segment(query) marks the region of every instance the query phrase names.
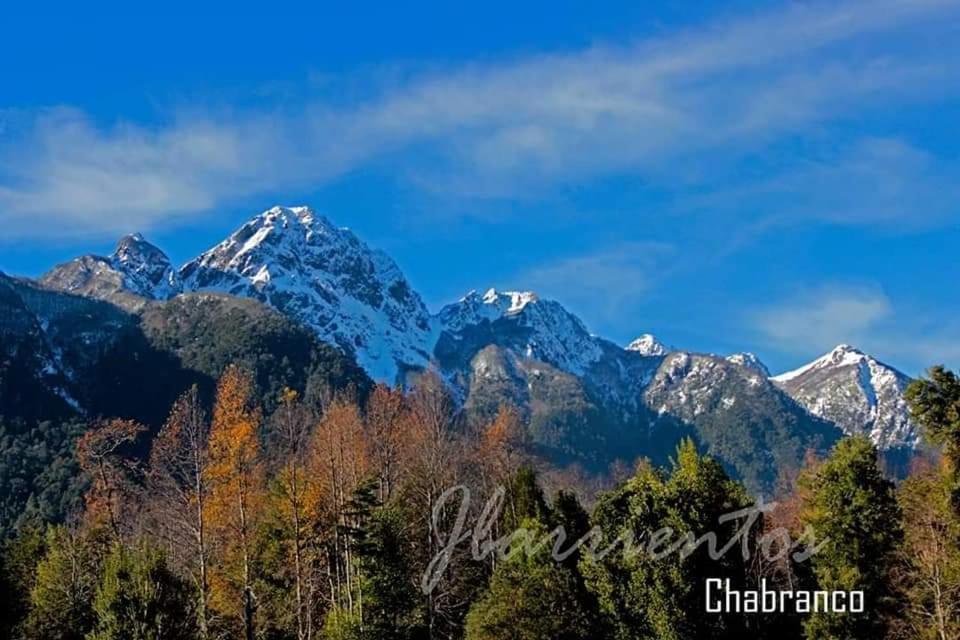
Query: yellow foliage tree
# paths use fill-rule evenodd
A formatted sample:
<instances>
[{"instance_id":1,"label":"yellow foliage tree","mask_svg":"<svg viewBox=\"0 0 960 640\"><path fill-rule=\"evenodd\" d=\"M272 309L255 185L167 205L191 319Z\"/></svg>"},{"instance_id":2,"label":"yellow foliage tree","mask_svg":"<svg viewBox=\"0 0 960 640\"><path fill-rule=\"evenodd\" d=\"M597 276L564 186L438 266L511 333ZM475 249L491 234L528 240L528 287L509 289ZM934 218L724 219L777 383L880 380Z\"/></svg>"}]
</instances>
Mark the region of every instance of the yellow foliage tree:
<instances>
[{"instance_id":1,"label":"yellow foliage tree","mask_svg":"<svg viewBox=\"0 0 960 640\"><path fill-rule=\"evenodd\" d=\"M250 372L237 365L231 365L225 371L218 384L210 436L207 473L210 492L207 507L212 538L220 543L221 561L218 568L211 576L211 603L219 610L240 619L246 640L255 638L255 602L251 558L254 528L263 503L263 468L260 456L259 429L261 421L261 412L254 399L254 383Z\"/></svg>"},{"instance_id":2,"label":"yellow foliage tree","mask_svg":"<svg viewBox=\"0 0 960 640\"><path fill-rule=\"evenodd\" d=\"M327 567L331 609L347 609L351 614L362 616L362 597L359 590L360 577L357 573L351 534L356 525L350 505L356 491L370 474L370 443L359 408L352 399L337 396L328 406L311 439L309 464L313 480L307 498L317 521L324 523L329 535L330 560Z\"/></svg>"},{"instance_id":3,"label":"yellow foliage tree","mask_svg":"<svg viewBox=\"0 0 960 640\"><path fill-rule=\"evenodd\" d=\"M402 390L394 389L382 384L377 384L366 403L365 417L371 444L370 455L378 483L378 498L382 504L386 503L395 491L403 470L401 463L405 442L404 438L409 434L411 421L410 412Z\"/></svg>"}]
</instances>

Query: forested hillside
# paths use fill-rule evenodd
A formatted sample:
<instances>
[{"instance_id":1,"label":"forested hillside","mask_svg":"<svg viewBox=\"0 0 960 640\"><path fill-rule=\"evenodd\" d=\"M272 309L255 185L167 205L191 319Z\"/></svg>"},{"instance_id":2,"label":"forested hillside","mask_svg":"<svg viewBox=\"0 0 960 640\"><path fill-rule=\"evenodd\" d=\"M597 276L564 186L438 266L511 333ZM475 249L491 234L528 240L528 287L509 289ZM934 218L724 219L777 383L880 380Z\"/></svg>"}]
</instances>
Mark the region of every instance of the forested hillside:
<instances>
[{"instance_id":1,"label":"forested hillside","mask_svg":"<svg viewBox=\"0 0 960 640\"><path fill-rule=\"evenodd\" d=\"M567 489L547 492L529 455L519 412L503 404L485 425L468 425L441 378L427 373L407 393L379 385L362 394L355 385L324 392L319 403L285 385L268 404L252 369L243 363L226 365L209 403L194 385L177 397L158 432L130 419L106 417L88 421L72 449L83 478L82 497L65 523L22 522L0 553L3 636L27 640L73 638L90 640L252 638L554 640L653 638L953 638L960 629L960 520L957 499L960 381L942 368L910 388L912 409L932 442L946 446L942 466L919 466L898 488L881 474L875 446L862 436L843 439L824 459L811 459L779 497L780 507L751 510L755 499L689 439L681 442L666 467L641 462L616 486L593 497ZM860 591L869 605L863 612L708 612L707 579L723 579L731 590ZM710 544L696 542L710 532L733 550L713 557ZM595 551L629 538L640 547L599 554ZM560 530L567 536L554 547L548 532ZM670 553L655 553L656 545L678 543ZM578 547L572 542L597 536L596 543Z\"/></svg>"},{"instance_id":2,"label":"forested hillside","mask_svg":"<svg viewBox=\"0 0 960 640\"><path fill-rule=\"evenodd\" d=\"M216 380L229 362L241 363L255 373L257 396L269 409L275 406L281 388L303 389L309 398L350 388L363 398L372 384L363 372L341 352L318 341L312 333L258 303L215 294L197 294L148 305L134 315L103 301L51 291L29 283L0 276L0 519L0 530L7 532L20 520L62 518L78 501L80 481L73 456L73 441L90 421L105 416L137 420L154 433L162 425L174 400L187 388L195 384L203 401L210 402ZM150 439L140 442L137 449L145 455Z\"/></svg>"}]
</instances>

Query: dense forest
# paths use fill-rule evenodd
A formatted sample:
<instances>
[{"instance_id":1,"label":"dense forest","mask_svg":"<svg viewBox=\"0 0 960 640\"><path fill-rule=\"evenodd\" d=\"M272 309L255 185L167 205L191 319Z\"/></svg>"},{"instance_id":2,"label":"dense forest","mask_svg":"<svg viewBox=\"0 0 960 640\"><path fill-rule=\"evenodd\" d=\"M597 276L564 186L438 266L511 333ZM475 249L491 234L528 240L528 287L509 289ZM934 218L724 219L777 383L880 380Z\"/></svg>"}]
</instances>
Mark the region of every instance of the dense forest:
<instances>
[{"instance_id":1,"label":"dense forest","mask_svg":"<svg viewBox=\"0 0 960 640\"><path fill-rule=\"evenodd\" d=\"M103 418L58 429L57 442L46 441L44 425L2 436L24 447L54 447L71 452L62 464L80 471L46 468L51 484L62 474L82 497L65 519L35 508L30 519L3 514L9 536L0 555L0 637L35 640L188 639L447 639L488 640L766 638L960 638L960 380L939 366L912 386L908 394L914 416L940 454L915 464L908 477L896 485L882 475L875 448L865 438L842 439L825 458L810 455L803 469L784 476L776 507L756 510L751 494L687 439L663 468L641 460L602 492L592 492L578 477L547 474L529 456L520 412L504 404L485 425L465 420L439 376L426 373L407 392L379 385L372 388L272 389L266 399L250 366L228 365L209 394L194 384L182 391L159 430L126 418ZM863 613L706 613L705 580L725 579L737 589L862 590L867 604ZM638 540L664 527L682 544L676 553L593 553L572 541L597 537L606 545L628 536ZM722 541L739 539L735 549L714 560L709 546L695 542L709 531ZM747 529L747 514L763 514ZM567 540L549 537L562 529Z\"/></svg>"}]
</instances>

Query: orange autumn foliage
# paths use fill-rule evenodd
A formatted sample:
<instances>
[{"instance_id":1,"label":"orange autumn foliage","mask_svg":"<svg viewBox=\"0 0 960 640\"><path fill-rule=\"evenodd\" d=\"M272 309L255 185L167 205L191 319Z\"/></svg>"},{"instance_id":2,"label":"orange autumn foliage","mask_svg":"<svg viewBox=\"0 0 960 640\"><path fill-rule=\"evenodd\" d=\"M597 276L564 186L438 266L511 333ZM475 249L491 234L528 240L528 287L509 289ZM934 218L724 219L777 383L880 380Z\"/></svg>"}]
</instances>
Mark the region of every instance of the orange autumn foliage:
<instances>
[{"instance_id":1,"label":"orange autumn foliage","mask_svg":"<svg viewBox=\"0 0 960 640\"><path fill-rule=\"evenodd\" d=\"M223 560L220 570L211 574L211 605L241 622L244 638L254 638L255 597L252 590L251 561L251 543L255 526L264 500L264 471L260 455L259 429L262 415L254 400L254 383L250 373L237 365L230 365L219 381L210 432L209 457L207 476L210 492L207 508L212 537L220 543Z\"/></svg>"},{"instance_id":2,"label":"orange autumn foliage","mask_svg":"<svg viewBox=\"0 0 960 640\"><path fill-rule=\"evenodd\" d=\"M126 503L125 494L127 488L130 463L122 457L124 448L132 444L146 428L133 420L111 419L98 421L77 440L76 449L78 464L91 480L91 486L86 495L87 517L93 522L107 522L115 538L121 538L121 513Z\"/></svg>"}]
</instances>

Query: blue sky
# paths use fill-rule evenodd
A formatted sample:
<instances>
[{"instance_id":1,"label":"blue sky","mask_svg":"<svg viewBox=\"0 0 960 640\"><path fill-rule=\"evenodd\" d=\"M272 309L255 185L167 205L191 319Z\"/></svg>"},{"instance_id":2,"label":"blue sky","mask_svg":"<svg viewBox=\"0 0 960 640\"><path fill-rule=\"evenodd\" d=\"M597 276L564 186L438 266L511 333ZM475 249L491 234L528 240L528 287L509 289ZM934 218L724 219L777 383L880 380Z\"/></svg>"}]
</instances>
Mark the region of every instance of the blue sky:
<instances>
[{"instance_id":1,"label":"blue sky","mask_svg":"<svg viewBox=\"0 0 960 640\"><path fill-rule=\"evenodd\" d=\"M915 375L937 361L960 367L960 204L960 2L942 0L875 0L871 2L705 3L352 3L352 7L271 5L269 14L209 5L205 13L171 5L149 15L120 6L8 10L0 27L0 270L32 276L77 253L109 252L119 234L140 230L180 263L208 247L252 215L274 204L309 204L393 256L433 309L473 288L532 289L563 302L599 334L623 342L646 331L677 347L714 352L755 351L776 371L790 368L848 341Z\"/></svg>"}]
</instances>

